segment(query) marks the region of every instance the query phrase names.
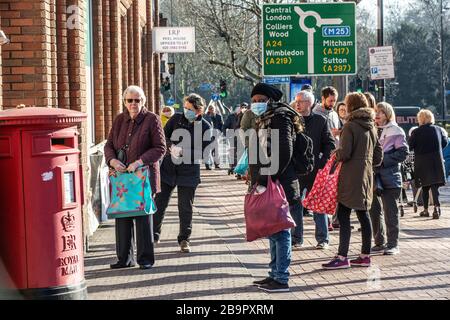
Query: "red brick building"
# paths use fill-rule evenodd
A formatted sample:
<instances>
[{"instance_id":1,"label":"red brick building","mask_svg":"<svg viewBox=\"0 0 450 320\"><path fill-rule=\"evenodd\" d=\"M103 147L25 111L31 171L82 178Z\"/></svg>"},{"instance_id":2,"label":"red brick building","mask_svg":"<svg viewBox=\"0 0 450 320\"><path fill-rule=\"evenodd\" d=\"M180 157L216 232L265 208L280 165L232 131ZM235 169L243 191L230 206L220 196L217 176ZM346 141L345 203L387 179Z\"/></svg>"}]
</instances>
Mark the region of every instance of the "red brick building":
<instances>
[{"instance_id":1,"label":"red brick building","mask_svg":"<svg viewBox=\"0 0 450 320\"><path fill-rule=\"evenodd\" d=\"M1 28L12 42L1 48L2 99L0 103L0 108L7 109L18 105L65 108L87 112L90 119L82 133L83 141L87 146L101 142L106 138L115 116L122 111L121 96L124 88L131 84L143 86L149 101L149 108L154 111L158 111L159 101L159 56L152 54L152 28L159 24L158 0L0 0Z\"/></svg>"},{"instance_id":2,"label":"red brick building","mask_svg":"<svg viewBox=\"0 0 450 320\"><path fill-rule=\"evenodd\" d=\"M89 149L106 139L114 119L123 109L121 98L124 88L132 84L142 86L147 96L149 110L159 113L160 55L152 53L152 28L159 25L159 0L0 0L0 27L11 41L0 48L0 109L13 108L20 104L28 106L65 108L88 113L88 121L80 127L80 146L82 153L82 161L87 169Z\"/></svg>"}]
</instances>

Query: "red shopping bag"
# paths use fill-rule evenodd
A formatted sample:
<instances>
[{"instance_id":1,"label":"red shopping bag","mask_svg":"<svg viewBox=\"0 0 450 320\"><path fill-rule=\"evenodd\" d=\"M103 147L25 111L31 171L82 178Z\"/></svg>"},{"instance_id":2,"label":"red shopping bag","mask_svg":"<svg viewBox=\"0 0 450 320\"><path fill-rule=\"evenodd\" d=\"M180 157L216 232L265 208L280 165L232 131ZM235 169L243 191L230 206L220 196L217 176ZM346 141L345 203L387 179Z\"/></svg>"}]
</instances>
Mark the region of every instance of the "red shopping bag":
<instances>
[{"instance_id":1,"label":"red shopping bag","mask_svg":"<svg viewBox=\"0 0 450 320\"><path fill-rule=\"evenodd\" d=\"M319 170L316 177L312 188L302 203L304 207L317 213L334 215L337 207L337 195L338 179L342 163L336 161L336 156L332 155L323 169Z\"/></svg>"},{"instance_id":2,"label":"red shopping bag","mask_svg":"<svg viewBox=\"0 0 450 320\"><path fill-rule=\"evenodd\" d=\"M256 184L251 192L245 196L244 211L246 226L246 237L247 241L253 241L257 239L270 236L283 230L295 227L295 223L290 214L289 209L289 205L284 191L279 181L272 182L271 177L269 176L266 190L262 193L256 193Z\"/></svg>"}]
</instances>

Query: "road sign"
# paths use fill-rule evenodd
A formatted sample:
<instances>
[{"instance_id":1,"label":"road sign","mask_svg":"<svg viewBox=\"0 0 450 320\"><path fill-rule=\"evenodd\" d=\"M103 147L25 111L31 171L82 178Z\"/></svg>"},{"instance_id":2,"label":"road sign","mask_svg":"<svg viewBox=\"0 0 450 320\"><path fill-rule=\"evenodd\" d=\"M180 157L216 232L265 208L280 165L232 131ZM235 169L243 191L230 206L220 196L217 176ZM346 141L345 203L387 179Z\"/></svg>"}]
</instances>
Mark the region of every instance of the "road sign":
<instances>
[{"instance_id":1,"label":"road sign","mask_svg":"<svg viewBox=\"0 0 450 320\"><path fill-rule=\"evenodd\" d=\"M213 94L211 97L211 98L213 101L217 101L220 100L220 96L217 94Z\"/></svg>"},{"instance_id":2,"label":"road sign","mask_svg":"<svg viewBox=\"0 0 450 320\"><path fill-rule=\"evenodd\" d=\"M395 78L394 66L393 55L393 50L392 46L384 46L380 47L369 47L369 58L371 79L374 80L390 79Z\"/></svg>"},{"instance_id":3,"label":"road sign","mask_svg":"<svg viewBox=\"0 0 450 320\"><path fill-rule=\"evenodd\" d=\"M302 4L263 4L263 17L262 21L263 39L262 47L263 71L264 76L316 76L347 75L356 74L357 69L356 62L356 52L357 48L356 37L355 3L336 3Z\"/></svg>"},{"instance_id":4,"label":"road sign","mask_svg":"<svg viewBox=\"0 0 450 320\"><path fill-rule=\"evenodd\" d=\"M264 77L262 82L266 83L267 84L282 84L289 83L290 81L290 77Z\"/></svg>"},{"instance_id":5,"label":"road sign","mask_svg":"<svg viewBox=\"0 0 450 320\"><path fill-rule=\"evenodd\" d=\"M167 104L169 106L173 106L175 102L176 101L172 98L171 98L167 99L166 105Z\"/></svg>"}]
</instances>

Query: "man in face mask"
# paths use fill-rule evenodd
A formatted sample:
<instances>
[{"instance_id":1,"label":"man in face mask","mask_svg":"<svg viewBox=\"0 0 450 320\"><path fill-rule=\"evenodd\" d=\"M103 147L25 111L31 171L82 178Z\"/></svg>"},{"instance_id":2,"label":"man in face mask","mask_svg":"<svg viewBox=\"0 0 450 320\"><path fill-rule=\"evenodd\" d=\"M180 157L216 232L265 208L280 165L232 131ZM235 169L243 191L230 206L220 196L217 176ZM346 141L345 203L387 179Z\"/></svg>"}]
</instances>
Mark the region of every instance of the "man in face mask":
<instances>
[{"instance_id":1,"label":"man in face mask","mask_svg":"<svg viewBox=\"0 0 450 320\"><path fill-rule=\"evenodd\" d=\"M333 86L329 86L322 89L322 104L313 109L313 113L321 115L325 117L327 121L328 126L334 137L335 137L338 141L341 127L338 114L334 110L334 108L338 98L338 92Z\"/></svg>"}]
</instances>

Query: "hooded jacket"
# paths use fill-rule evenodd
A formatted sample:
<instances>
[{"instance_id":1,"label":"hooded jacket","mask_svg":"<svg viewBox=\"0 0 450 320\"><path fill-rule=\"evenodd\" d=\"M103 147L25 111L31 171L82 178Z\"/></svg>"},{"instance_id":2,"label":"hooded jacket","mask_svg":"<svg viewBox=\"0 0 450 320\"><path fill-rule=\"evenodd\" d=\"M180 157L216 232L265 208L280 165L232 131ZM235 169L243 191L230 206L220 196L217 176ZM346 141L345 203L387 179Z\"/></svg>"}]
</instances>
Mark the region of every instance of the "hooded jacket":
<instances>
[{"instance_id":1,"label":"hooded jacket","mask_svg":"<svg viewBox=\"0 0 450 320\"><path fill-rule=\"evenodd\" d=\"M348 122L344 125L340 140L340 145L336 152L336 157L338 161L342 162L342 166L338 181L338 202L349 208L357 210L370 210L373 198L373 168L381 165L383 157L383 153L382 148L378 140L377 131L374 122L374 111L369 108L361 108L349 113Z\"/></svg>"},{"instance_id":2,"label":"hooded jacket","mask_svg":"<svg viewBox=\"0 0 450 320\"><path fill-rule=\"evenodd\" d=\"M401 188L402 184L402 178L400 170L400 166L401 162L405 161L408 154L408 146L406 140L406 136L402 128L401 128L394 122L390 122L383 127L379 127L382 131L379 140L383 150L383 163L376 171L380 178L383 189L388 189Z\"/></svg>"}]
</instances>

